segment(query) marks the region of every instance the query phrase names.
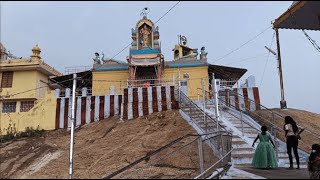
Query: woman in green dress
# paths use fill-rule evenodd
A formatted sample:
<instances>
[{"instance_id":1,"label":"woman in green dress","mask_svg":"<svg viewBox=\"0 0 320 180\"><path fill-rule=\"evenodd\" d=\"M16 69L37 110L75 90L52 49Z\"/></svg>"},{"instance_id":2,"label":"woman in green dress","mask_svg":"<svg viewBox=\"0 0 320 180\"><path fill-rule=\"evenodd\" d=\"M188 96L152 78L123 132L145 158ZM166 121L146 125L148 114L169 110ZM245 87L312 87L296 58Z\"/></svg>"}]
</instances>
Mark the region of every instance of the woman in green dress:
<instances>
[{"instance_id":1,"label":"woman in green dress","mask_svg":"<svg viewBox=\"0 0 320 180\"><path fill-rule=\"evenodd\" d=\"M273 142L269 133L267 133L267 128L266 126L262 126L261 129L262 132L260 133L254 141L252 147L254 147L254 145L259 138L260 142L255 151L255 152L252 163L253 167L258 168L263 168L267 169L272 168L276 168L278 167L278 163L275 152L275 146Z\"/></svg>"}]
</instances>

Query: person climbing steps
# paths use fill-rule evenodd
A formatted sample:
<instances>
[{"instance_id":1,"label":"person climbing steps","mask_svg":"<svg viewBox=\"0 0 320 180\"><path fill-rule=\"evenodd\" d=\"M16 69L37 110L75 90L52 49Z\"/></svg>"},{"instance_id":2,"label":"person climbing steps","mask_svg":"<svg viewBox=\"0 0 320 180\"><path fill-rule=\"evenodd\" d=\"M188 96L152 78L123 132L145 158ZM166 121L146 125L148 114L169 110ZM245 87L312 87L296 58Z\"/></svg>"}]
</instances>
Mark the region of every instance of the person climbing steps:
<instances>
[{"instance_id":1,"label":"person climbing steps","mask_svg":"<svg viewBox=\"0 0 320 180\"><path fill-rule=\"evenodd\" d=\"M262 132L258 134L257 138L254 141L252 147L254 147L254 145L259 138L260 142L257 147L255 151L254 158L253 156L252 166L256 168L263 169L269 169L269 168L273 169L278 167L278 163L275 152L275 146L271 138L271 135L267 132L267 128L266 126L262 126L261 129Z\"/></svg>"}]
</instances>

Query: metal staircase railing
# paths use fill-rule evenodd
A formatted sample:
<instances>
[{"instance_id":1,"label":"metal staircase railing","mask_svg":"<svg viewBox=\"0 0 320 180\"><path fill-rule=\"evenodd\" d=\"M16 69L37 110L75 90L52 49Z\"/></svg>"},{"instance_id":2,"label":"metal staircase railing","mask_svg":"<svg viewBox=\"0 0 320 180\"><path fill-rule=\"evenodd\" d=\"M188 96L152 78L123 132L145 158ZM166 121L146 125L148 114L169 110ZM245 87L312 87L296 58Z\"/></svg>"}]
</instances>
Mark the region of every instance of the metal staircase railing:
<instances>
[{"instance_id":1,"label":"metal staircase railing","mask_svg":"<svg viewBox=\"0 0 320 180\"><path fill-rule=\"evenodd\" d=\"M223 131L219 131L205 134L187 134L174 140L167 144L155 150L151 151L144 156L140 158L120 169L102 178L105 179L138 179L153 178L157 177L161 179L165 177L168 177L166 173L171 174L177 173L177 170L180 171L178 178L192 178L196 179L201 178L216 177L217 175L216 171L219 170L219 176L221 171L225 172L229 169L231 165L232 139L232 135ZM213 151L208 146L208 142L220 142L220 137L223 137L225 141L223 154L222 158L217 158Z\"/></svg>"},{"instance_id":2,"label":"metal staircase railing","mask_svg":"<svg viewBox=\"0 0 320 180\"><path fill-rule=\"evenodd\" d=\"M245 114L252 118L254 121L261 125L263 125L267 126L270 131L273 138L274 139L276 148L277 156L278 158L279 152L279 144L278 139L281 140L280 132L284 134L284 130L263 117L250 111L251 110L246 107L245 106L245 110L240 109L230 104L227 105L226 101L222 100L224 99L219 98L219 101L223 102L224 106L224 108L229 108L237 111L241 114ZM307 153L306 150L305 150L300 147L298 147L300 151ZM235 117L241 120L243 119L241 117L233 116ZM306 145L302 140L302 142L300 141L301 143ZM248 123L245 124L249 125ZM253 128L256 129L257 131L257 128ZM259 130L258 130L259 132L261 131Z\"/></svg>"},{"instance_id":3,"label":"metal staircase railing","mask_svg":"<svg viewBox=\"0 0 320 180\"><path fill-rule=\"evenodd\" d=\"M217 120L217 118L214 118L204 111L195 103L190 99L184 93L180 91L179 101L181 110L190 117L191 120L193 120L197 126L202 128L204 131L205 132L212 132L222 130L227 131Z\"/></svg>"},{"instance_id":4,"label":"metal staircase railing","mask_svg":"<svg viewBox=\"0 0 320 180\"><path fill-rule=\"evenodd\" d=\"M185 95L182 91L178 91L179 95L179 99L180 109L188 116L189 116L192 121L195 124L201 129L203 133L221 132L225 132L231 135L232 133L230 132L223 126L217 121L217 118L214 118L204 111L195 103ZM209 141L208 140L207 145L211 147L215 154L221 158L222 158L225 153L224 150L225 150L224 146L226 142L225 141L223 137L221 136L219 142L213 141Z\"/></svg>"},{"instance_id":5,"label":"metal staircase railing","mask_svg":"<svg viewBox=\"0 0 320 180\"><path fill-rule=\"evenodd\" d=\"M257 103L253 100L238 93L234 91L229 91L230 95L237 95L240 102L240 98L244 99L245 101L249 101L251 105L258 106L260 110L264 111L269 114L263 116L263 115L258 112L260 111L250 111L250 109L246 107L242 107L243 110L242 111L254 119L257 123L262 124L272 124L272 126L277 127L276 123L280 120L284 121L284 116L264 106L259 103ZM297 125L300 129L304 129L304 133L300 136L302 136L302 140L300 141L305 147L304 151L306 151L306 149L311 150L311 144L307 144L304 140L303 141L304 137L308 137L308 141L316 143L320 142L320 134L312 131L305 127ZM284 130L281 128L277 128L279 131L284 133ZM236 107L232 107L239 111L240 109ZM230 103L228 103L228 107L231 107Z\"/></svg>"}]
</instances>

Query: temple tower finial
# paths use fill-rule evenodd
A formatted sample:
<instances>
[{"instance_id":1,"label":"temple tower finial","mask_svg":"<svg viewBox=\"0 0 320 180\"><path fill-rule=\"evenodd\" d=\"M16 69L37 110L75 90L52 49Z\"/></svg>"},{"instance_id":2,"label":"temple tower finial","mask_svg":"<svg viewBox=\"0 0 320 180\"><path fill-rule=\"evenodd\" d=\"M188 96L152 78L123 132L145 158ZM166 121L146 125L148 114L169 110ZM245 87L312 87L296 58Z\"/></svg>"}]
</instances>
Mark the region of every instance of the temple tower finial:
<instances>
[{"instance_id":1,"label":"temple tower finial","mask_svg":"<svg viewBox=\"0 0 320 180\"><path fill-rule=\"evenodd\" d=\"M38 45L37 43L35 47L33 47L32 52L31 58L40 59L42 58L40 56L41 50Z\"/></svg>"},{"instance_id":2,"label":"temple tower finial","mask_svg":"<svg viewBox=\"0 0 320 180\"><path fill-rule=\"evenodd\" d=\"M147 7L143 8L143 9L140 15L144 17L142 18L147 18L147 15L150 11L151 10Z\"/></svg>"}]
</instances>

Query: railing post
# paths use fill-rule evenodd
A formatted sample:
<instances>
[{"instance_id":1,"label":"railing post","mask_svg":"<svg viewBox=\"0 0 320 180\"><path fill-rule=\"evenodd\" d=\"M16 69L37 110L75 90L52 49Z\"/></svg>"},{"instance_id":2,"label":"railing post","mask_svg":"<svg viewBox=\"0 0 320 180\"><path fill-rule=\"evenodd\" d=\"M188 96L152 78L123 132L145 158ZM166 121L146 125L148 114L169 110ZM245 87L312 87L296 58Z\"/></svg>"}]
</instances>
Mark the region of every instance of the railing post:
<instances>
[{"instance_id":1,"label":"railing post","mask_svg":"<svg viewBox=\"0 0 320 180\"><path fill-rule=\"evenodd\" d=\"M274 135L274 140L276 153L276 157L279 162L279 147L278 149L279 145L278 147L277 133L277 129L275 128L273 129Z\"/></svg>"},{"instance_id":2,"label":"railing post","mask_svg":"<svg viewBox=\"0 0 320 180\"><path fill-rule=\"evenodd\" d=\"M192 118L191 116L192 112L192 108L191 110L192 105L191 101L189 101L189 105L190 115L191 120Z\"/></svg>"},{"instance_id":3,"label":"railing post","mask_svg":"<svg viewBox=\"0 0 320 180\"><path fill-rule=\"evenodd\" d=\"M219 114L218 99L218 89L216 84L216 80L213 72L212 75L212 79L213 77L212 81L213 89L215 100L215 106L216 122L217 130L219 130L219 123L220 119Z\"/></svg>"},{"instance_id":4,"label":"railing post","mask_svg":"<svg viewBox=\"0 0 320 180\"><path fill-rule=\"evenodd\" d=\"M203 105L203 113L205 128L205 132L207 133L208 132L208 128L206 119L206 115L205 111L206 107L206 99L205 90L204 81L202 78L201 84L202 82L203 97L204 102Z\"/></svg>"},{"instance_id":5,"label":"railing post","mask_svg":"<svg viewBox=\"0 0 320 180\"><path fill-rule=\"evenodd\" d=\"M200 96L198 90L197 88L197 90L198 102L200 101Z\"/></svg>"},{"instance_id":6,"label":"railing post","mask_svg":"<svg viewBox=\"0 0 320 180\"><path fill-rule=\"evenodd\" d=\"M272 122L274 125L275 121L274 112L272 110Z\"/></svg>"},{"instance_id":7,"label":"railing post","mask_svg":"<svg viewBox=\"0 0 320 180\"><path fill-rule=\"evenodd\" d=\"M242 111L240 109L240 117L242 129L242 136L244 136L244 129L243 120Z\"/></svg>"},{"instance_id":8,"label":"railing post","mask_svg":"<svg viewBox=\"0 0 320 180\"><path fill-rule=\"evenodd\" d=\"M224 143L223 136L222 132L220 132L221 144L221 151L223 157L224 155Z\"/></svg>"},{"instance_id":9,"label":"railing post","mask_svg":"<svg viewBox=\"0 0 320 180\"><path fill-rule=\"evenodd\" d=\"M204 172L204 163L203 152L203 148L202 139L200 135L198 139L198 144L199 158L200 170L200 174Z\"/></svg>"},{"instance_id":10,"label":"railing post","mask_svg":"<svg viewBox=\"0 0 320 180\"><path fill-rule=\"evenodd\" d=\"M180 96L181 87L180 74L180 68L178 68L178 74L179 72L178 79L178 85L179 97L180 99L181 94Z\"/></svg>"}]
</instances>

